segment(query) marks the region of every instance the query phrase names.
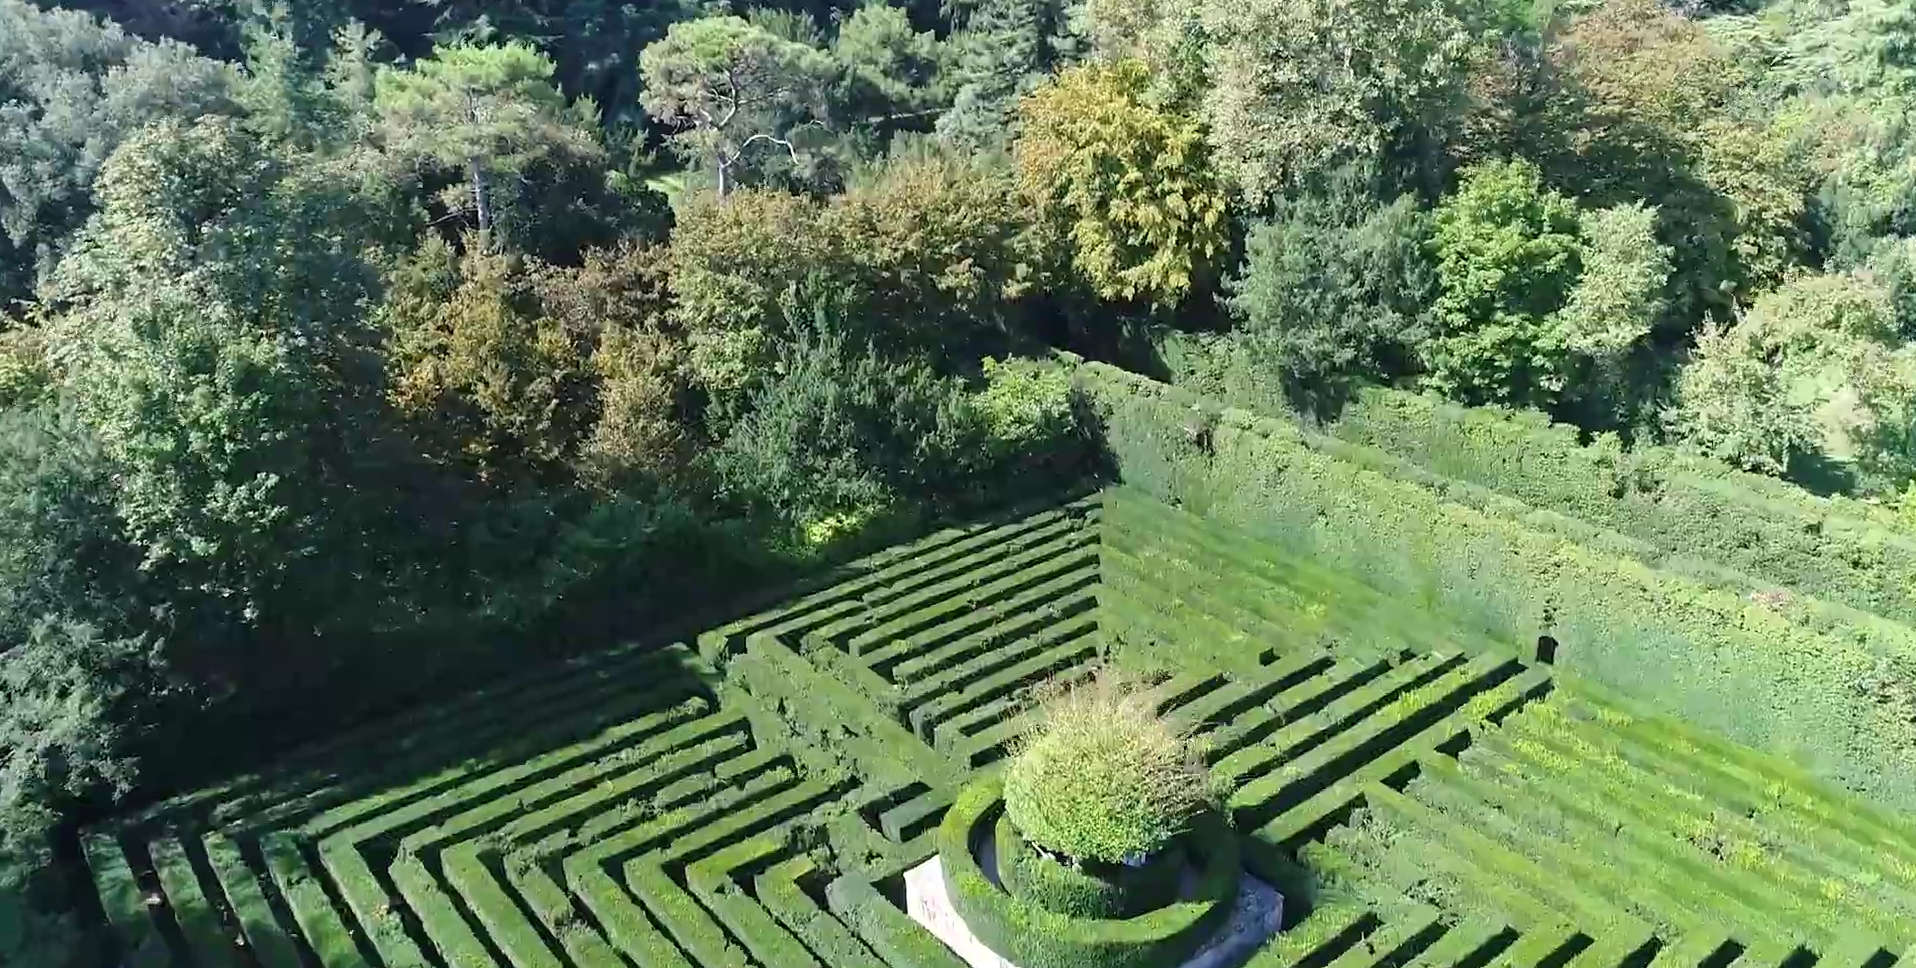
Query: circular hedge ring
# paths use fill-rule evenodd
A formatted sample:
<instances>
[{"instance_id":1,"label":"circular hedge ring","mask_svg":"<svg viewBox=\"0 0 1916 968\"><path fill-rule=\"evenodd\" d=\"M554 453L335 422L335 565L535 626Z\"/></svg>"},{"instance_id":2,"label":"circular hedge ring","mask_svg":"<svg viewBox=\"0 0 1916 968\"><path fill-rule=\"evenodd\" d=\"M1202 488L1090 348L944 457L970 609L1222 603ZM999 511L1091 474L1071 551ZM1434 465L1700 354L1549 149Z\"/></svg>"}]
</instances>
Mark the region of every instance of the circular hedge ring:
<instances>
[{"instance_id":1,"label":"circular hedge ring","mask_svg":"<svg viewBox=\"0 0 1916 968\"><path fill-rule=\"evenodd\" d=\"M1080 918L1106 919L1132 917L1175 901L1187 852L1178 844L1160 851L1140 866L1086 862L1080 868L1054 858L1033 847L1018 831L1006 811L999 813L994 828L994 845L999 881L1007 892L1054 912Z\"/></svg>"},{"instance_id":2,"label":"circular hedge ring","mask_svg":"<svg viewBox=\"0 0 1916 968\"><path fill-rule=\"evenodd\" d=\"M1007 893L987 877L974 856L973 844L991 835L1002 810L1002 779L990 778L963 789L939 827L938 848L950 902L974 934L996 953L1026 968L1171 968L1186 959L1229 918L1238 888L1240 861L1236 837L1220 817L1205 814L1193 828L1188 851L1199 867L1195 895L1128 918L1111 919L1075 917L1048 910L1031 899Z\"/></svg>"}]
</instances>

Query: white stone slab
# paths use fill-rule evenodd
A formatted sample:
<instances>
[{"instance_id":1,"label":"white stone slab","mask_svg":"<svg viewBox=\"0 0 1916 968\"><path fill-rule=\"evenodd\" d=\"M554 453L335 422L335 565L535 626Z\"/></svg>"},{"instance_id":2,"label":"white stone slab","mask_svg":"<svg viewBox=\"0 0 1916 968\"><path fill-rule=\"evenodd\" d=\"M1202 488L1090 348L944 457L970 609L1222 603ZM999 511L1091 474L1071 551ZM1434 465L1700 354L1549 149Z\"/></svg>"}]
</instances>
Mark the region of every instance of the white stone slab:
<instances>
[{"instance_id":1,"label":"white stone slab","mask_svg":"<svg viewBox=\"0 0 1916 968\"><path fill-rule=\"evenodd\" d=\"M1241 876L1230 919L1190 957L1179 968L1232 968L1244 961L1280 929L1283 897L1270 885L1246 873ZM996 953L975 936L950 903L940 860L937 856L907 871L904 876L908 915L922 925L973 968L1020 968L1014 963Z\"/></svg>"}]
</instances>

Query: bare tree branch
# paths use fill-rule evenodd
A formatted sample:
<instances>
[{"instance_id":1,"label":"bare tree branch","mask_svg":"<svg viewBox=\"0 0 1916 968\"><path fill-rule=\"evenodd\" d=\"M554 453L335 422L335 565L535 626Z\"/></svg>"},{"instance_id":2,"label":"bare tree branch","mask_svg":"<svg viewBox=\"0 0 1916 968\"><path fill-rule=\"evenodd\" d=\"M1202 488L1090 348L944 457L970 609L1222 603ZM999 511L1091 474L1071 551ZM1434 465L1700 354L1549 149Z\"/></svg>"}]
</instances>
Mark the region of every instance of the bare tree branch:
<instances>
[{"instance_id":1,"label":"bare tree branch","mask_svg":"<svg viewBox=\"0 0 1916 968\"><path fill-rule=\"evenodd\" d=\"M746 149L754 143L762 140L784 147L788 152L795 165L799 162L794 144L789 140L766 133L760 133L752 136L740 144L735 157L742 156Z\"/></svg>"}]
</instances>

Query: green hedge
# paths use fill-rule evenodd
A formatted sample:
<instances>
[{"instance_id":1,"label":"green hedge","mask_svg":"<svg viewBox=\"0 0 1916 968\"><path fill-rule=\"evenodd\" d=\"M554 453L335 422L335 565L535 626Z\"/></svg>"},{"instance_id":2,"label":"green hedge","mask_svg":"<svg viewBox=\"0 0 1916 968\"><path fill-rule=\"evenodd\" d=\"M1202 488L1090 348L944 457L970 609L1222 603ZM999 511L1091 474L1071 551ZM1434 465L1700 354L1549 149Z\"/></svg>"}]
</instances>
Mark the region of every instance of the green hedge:
<instances>
[{"instance_id":1,"label":"green hedge","mask_svg":"<svg viewBox=\"0 0 1916 968\"><path fill-rule=\"evenodd\" d=\"M1095 614L1098 590L1095 584L1085 587L1072 587L1059 598L1040 604L1028 604L1017 617L998 623L891 668L892 679L901 685L900 707L908 711L953 689L959 689L989 672L990 662L1010 648L1030 653L1101 627Z\"/></svg>"},{"instance_id":2,"label":"green hedge","mask_svg":"<svg viewBox=\"0 0 1916 968\"><path fill-rule=\"evenodd\" d=\"M924 747L893 716L835 676L826 675L793 652L777 637L756 633L749 638L745 652L733 661L727 672L747 693L796 722L840 724L829 741L858 767L865 779L883 782L922 779L931 784L956 786L964 773L948 758ZM802 743L814 744L820 741L806 738Z\"/></svg>"},{"instance_id":3,"label":"green hedge","mask_svg":"<svg viewBox=\"0 0 1916 968\"><path fill-rule=\"evenodd\" d=\"M1491 656L1481 656L1471 663L1454 669L1420 689L1410 691L1393 702L1284 761L1282 770L1247 779L1230 800L1239 818L1259 825L1302 803L1354 771L1384 755L1451 715L1517 672L1517 664Z\"/></svg>"},{"instance_id":4,"label":"green hedge","mask_svg":"<svg viewBox=\"0 0 1916 968\"><path fill-rule=\"evenodd\" d=\"M1338 438L1384 450L1445 475L1491 488L1538 508L1549 509L1608 528L1650 545L1667 568L1695 568L1707 575L1712 565L1903 621L1916 621L1916 539L1875 508L1856 502L1820 498L1785 484L1655 446L1624 451L1611 437L1580 446L1572 428L1551 424L1539 414L1472 409L1397 390L1364 394L1360 404L1327 429Z\"/></svg>"},{"instance_id":5,"label":"green hedge","mask_svg":"<svg viewBox=\"0 0 1916 968\"><path fill-rule=\"evenodd\" d=\"M325 968L355 968L365 964L356 944L328 895L303 858L298 841L288 833L269 833L261 839L259 846L273 883L293 917L303 938Z\"/></svg>"},{"instance_id":6,"label":"green hedge","mask_svg":"<svg viewBox=\"0 0 1916 968\"><path fill-rule=\"evenodd\" d=\"M1030 585L991 600L982 600L959 622L948 622L866 654L862 659L877 669L889 670L889 678L901 684L919 685L916 681L1015 638L1025 628L1057 621L1071 609L1089 610L1094 604L1098 573L1095 552L1080 559L1080 569Z\"/></svg>"},{"instance_id":7,"label":"green hedge","mask_svg":"<svg viewBox=\"0 0 1916 968\"><path fill-rule=\"evenodd\" d=\"M799 879L818 870L817 864L807 857L801 855L780 862L753 879L754 891L760 904L796 935L831 968L886 968L843 923L818 906L800 885Z\"/></svg>"},{"instance_id":8,"label":"green hedge","mask_svg":"<svg viewBox=\"0 0 1916 968\"><path fill-rule=\"evenodd\" d=\"M737 880L742 868L763 865L783 852L785 845L781 835L760 834L737 841L686 867L684 879L688 888L744 946L756 962L769 968L822 968L793 936L774 920L770 912L756 899L742 890Z\"/></svg>"},{"instance_id":9,"label":"green hedge","mask_svg":"<svg viewBox=\"0 0 1916 968\"><path fill-rule=\"evenodd\" d=\"M1095 534L1088 529L1061 536L1052 542L1015 554L994 558L953 579L929 587L890 606L887 613L878 613L879 622L851 637L848 643L853 654L861 655L898 639L928 631L943 621L962 620L977 605L1096 561Z\"/></svg>"},{"instance_id":10,"label":"green hedge","mask_svg":"<svg viewBox=\"0 0 1916 968\"><path fill-rule=\"evenodd\" d=\"M1021 836L1006 814L1001 814L993 828L993 841L1000 879L1006 891L1056 913L1079 918L1131 918L1174 901L1186 852L1176 847L1160 851L1147 863L1134 868L1117 865L1104 865L1082 870L1040 853Z\"/></svg>"},{"instance_id":11,"label":"green hedge","mask_svg":"<svg viewBox=\"0 0 1916 968\"><path fill-rule=\"evenodd\" d=\"M121 946L122 962L131 968L157 968L171 963L171 956L144 902L144 893L135 877L116 833L108 830L95 830L81 838L84 855L107 919L114 929Z\"/></svg>"},{"instance_id":12,"label":"green hedge","mask_svg":"<svg viewBox=\"0 0 1916 968\"><path fill-rule=\"evenodd\" d=\"M869 881L856 874L845 874L832 881L827 890L827 902L832 912L844 921L884 962L897 968L962 968L966 964L938 939L881 895Z\"/></svg>"},{"instance_id":13,"label":"green hedge","mask_svg":"<svg viewBox=\"0 0 1916 968\"><path fill-rule=\"evenodd\" d=\"M562 968L561 963L551 954L539 932L504 888L482 854L482 845L477 842L464 842L446 851L441 857L442 874L477 921L491 945L504 954L511 968Z\"/></svg>"},{"instance_id":14,"label":"green hedge","mask_svg":"<svg viewBox=\"0 0 1916 968\"><path fill-rule=\"evenodd\" d=\"M659 801L670 784L690 780L702 786L712 783L710 773L752 750L749 734L731 727L738 721L728 717L711 717L723 730L713 739L649 760L634 768L630 757L621 763L627 772L597 782L583 792L536 809L519 808L519 813L493 836L502 843L530 842L556 832L569 837L584 832L573 827L595 811L618 811L623 805Z\"/></svg>"},{"instance_id":15,"label":"green hedge","mask_svg":"<svg viewBox=\"0 0 1916 968\"><path fill-rule=\"evenodd\" d=\"M170 909L194 963L205 968L237 968L241 964L232 937L206 893L179 837L167 833L149 842L149 855Z\"/></svg>"},{"instance_id":16,"label":"green hedge","mask_svg":"<svg viewBox=\"0 0 1916 968\"><path fill-rule=\"evenodd\" d=\"M1079 369L1079 383L1103 415L1108 445L1125 482L1160 500L1229 524L1272 544L1274 553L1296 554L1356 576L1410 606L1428 609L1526 652L1545 633L1561 643L1556 664L1651 706L1723 733L1738 742L1790 758L1811 773L1900 808L1916 805L1916 651L1889 636L1840 635L1799 624L1764 604L1681 575L1656 570L1631 557L1594 550L1557 534L1443 499L1428 489L1324 454L1288 422L1217 408L1202 398L1097 363Z\"/></svg>"},{"instance_id":17,"label":"green hedge","mask_svg":"<svg viewBox=\"0 0 1916 968\"><path fill-rule=\"evenodd\" d=\"M1711 571L1711 565L1904 621L1916 621L1916 539L1887 508L1852 499L1819 497L1789 483L1655 445L1624 449L1612 434L1583 445L1575 428L1554 423L1539 412L1463 406L1428 395L1375 386L1361 391L1323 431L1342 441L1372 447L1445 476L1505 494L1529 504L1606 528L1650 546L1660 566ZM1174 336L1166 354L1174 382L1226 403L1275 416L1294 416L1271 386L1229 359L1227 350Z\"/></svg>"},{"instance_id":18,"label":"green hedge","mask_svg":"<svg viewBox=\"0 0 1916 968\"><path fill-rule=\"evenodd\" d=\"M661 744L701 739L717 728L742 728L742 719L734 715L703 715L710 705L702 696L674 703L661 711L623 722L588 740L555 751L534 761L553 771L535 783L520 785L528 777L497 773L462 788L461 807L428 826L419 827L399 838L398 852L422 852L449 843L485 836L524 819L529 805L542 803L583 783L627 770L634 759L652 760L676 747ZM664 704L673 701L674 693L646 691ZM577 763L558 773L558 766Z\"/></svg>"},{"instance_id":19,"label":"green hedge","mask_svg":"<svg viewBox=\"0 0 1916 968\"><path fill-rule=\"evenodd\" d=\"M916 732L940 749L946 749L956 737L952 723L970 710L996 700L1007 708L1018 704L1020 689L1039 682L1065 668L1095 658L1099 642L1097 636L1089 633L1090 624L1074 622L1068 627L1087 630L1087 634L1058 641L1047 638L1041 641L1043 650L1026 653L1017 662L938 694L909 712L909 721Z\"/></svg>"},{"instance_id":20,"label":"green hedge","mask_svg":"<svg viewBox=\"0 0 1916 968\"><path fill-rule=\"evenodd\" d=\"M204 835L203 842L209 866L230 904L236 921L260 968L301 968L302 963L293 943L278 923L256 875L246 865L238 844L223 833L212 831Z\"/></svg>"},{"instance_id":21,"label":"green hedge","mask_svg":"<svg viewBox=\"0 0 1916 968\"><path fill-rule=\"evenodd\" d=\"M597 921L609 941L638 964L666 966L670 968L689 968L690 962L609 874L596 863L576 863L569 857L564 869L570 892L581 901Z\"/></svg>"},{"instance_id":22,"label":"green hedge","mask_svg":"<svg viewBox=\"0 0 1916 968\"><path fill-rule=\"evenodd\" d=\"M625 883L655 919L698 964L741 968L749 962L745 951L740 950L698 902L683 891L659 865L641 858L626 862L623 869Z\"/></svg>"},{"instance_id":23,"label":"green hedge","mask_svg":"<svg viewBox=\"0 0 1916 968\"><path fill-rule=\"evenodd\" d=\"M1002 809L1002 780L993 776L970 785L959 794L938 830L939 854L951 903L973 933L993 950L1025 968L1169 968L1192 954L1230 915L1241 869L1236 836L1220 818L1210 814L1195 828L1192 849L1202 862L1194 897L1127 919L1086 919L1059 914L1007 893L987 878L971 851L974 840L989 833Z\"/></svg>"},{"instance_id":24,"label":"green hedge","mask_svg":"<svg viewBox=\"0 0 1916 968\"><path fill-rule=\"evenodd\" d=\"M521 863L508 856L506 870L508 880L550 935L557 939L576 968L625 968L627 962L613 947L581 918L572 899L538 863Z\"/></svg>"},{"instance_id":25,"label":"green hedge","mask_svg":"<svg viewBox=\"0 0 1916 968\"><path fill-rule=\"evenodd\" d=\"M415 916L431 943L445 960L453 964L482 964L492 956L422 859L415 855L400 855L389 865L387 873L398 893ZM401 922L397 908L387 896L371 916L380 919L370 933L385 964L410 968L428 968L432 965ZM355 910L355 915L365 921L369 915Z\"/></svg>"},{"instance_id":26,"label":"green hedge","mask_svg":"<svg viewBox=\"0 0 1916 968\"><path fill-rule=\"evenodd\" d=\"M1020 563L1045 563L1061 550L1085 543L1091 535L1090 523L1095 517L1080 518L1060 513L1055 516L1034 516L1019 525L1034 524L1016 531L993 531L993 541L942 548L937 554L908 561L912 569L891 575L888 581L875 583L860 593L841 614L820 611L817 623L807 619L808 627L796 638L808 649L853 644L846 640L902 612L938 605L996 576L996 572ZM962 556L952 556L954 550L966 551Z\"/></svg>"}]
</instances>

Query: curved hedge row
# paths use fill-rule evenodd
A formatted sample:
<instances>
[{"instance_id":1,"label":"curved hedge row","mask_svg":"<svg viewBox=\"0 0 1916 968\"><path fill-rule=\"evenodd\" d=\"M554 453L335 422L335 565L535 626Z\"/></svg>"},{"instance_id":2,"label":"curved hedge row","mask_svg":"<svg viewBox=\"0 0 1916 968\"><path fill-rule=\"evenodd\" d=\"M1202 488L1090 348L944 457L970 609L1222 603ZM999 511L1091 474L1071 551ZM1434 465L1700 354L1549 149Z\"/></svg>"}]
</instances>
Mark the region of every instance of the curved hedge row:
<instances>
[{"instance_id":1,"label":"curved hedge row","mask_svg":"<svg viewBox=\"0 0 1916 968\"><path fill-rule=\"evenodd\" d=\"M1104 876L1075 868L1041 853L1020 834L1007 815L1002 813L994 826L993 841L999 878L1007 891L1051 911L1079 918L1130 918L1174 901L1186 853L1175 846L1157 853L1148 862L1135 868L1115 865Z\"/></svg>"},{"instance_id":2,"label":"curved hedge row","mask_svg":"<svg viewBox=\"0 0 1916 968\"><path fill-rule=\"evenodd\" d=\"M1194 831L1193 851L1202 860L1194 899L1170 904L1128 919L1076 918L1050 911L1029 900L1014 897L989 880L973 855L972 845L980 836L988 836L1002 811L1002 781L995 776L967 786L956 798L938 829L938 851L952 905L970 928L988 947L1025 968L1169 968L1182 962L1230 916L1241 870L1237 839L1221 818L1211 817Z\"/></svg>"},{"instance_id":3,"label":"curved hedge row","mask_svg":"<svg viewBox=\"0 0 1916 968\"><path fill-rule=\"evenodd\" d=\"M1851 499L1819 497L1788 483L1655 445L1624 449L1612 434L1583 445L1575 428L1554 423L1538 412L1464 406L1404 390L1375 387L1362 390L1322 432L1336 439L1372 448L1440 474L1629 536L1653 548L1658 567L1715 566L1904 621L1916 621L1916 540L1887 508ZM1256 412L1295 418L1282 399L1211 349L1180 338L1163 347L1176 384Z\"/></svg>"},{"instance_id":4,"label":"curved hedge row","mask_svg":"<svg viewBox=\"0 0 1916 968\"><path fill-rule=\"evenodd\" d=\"M1078 380L1103 415L1109 447L1127 484L1348 573L1414 607L1429 608L1522 649L1545 633L1559 641L1558 665L1755 747L1788 757L1812 773L1889 804L1916 807L1916 654L1887 639L1866 641L1805 627L1756 602L1616 553L1599 551L1507 518L1443 500L1432 491L1314 450L1292 423L1216 407L1195 395L1100 364L1084 364Z\"/></svg>"}]
</instances>

